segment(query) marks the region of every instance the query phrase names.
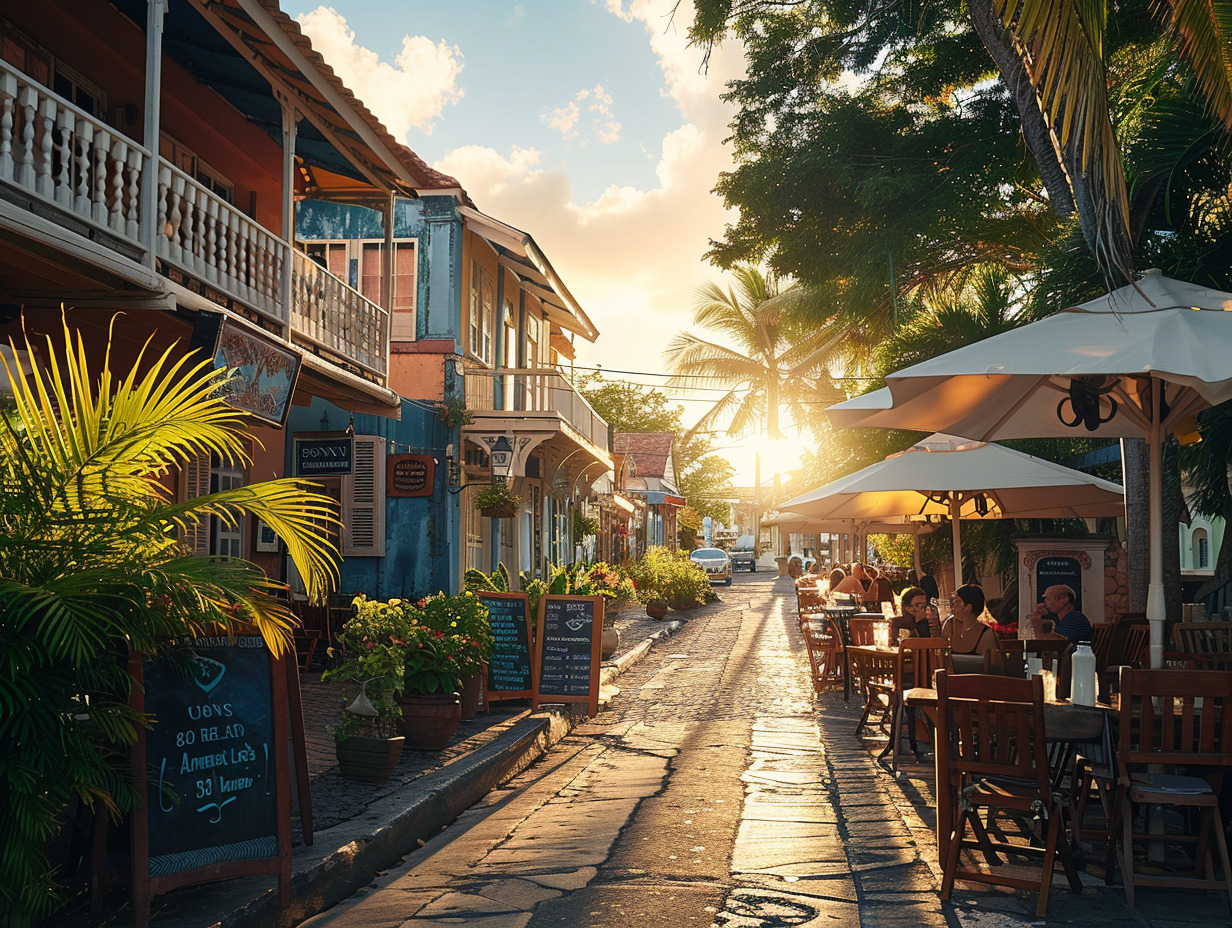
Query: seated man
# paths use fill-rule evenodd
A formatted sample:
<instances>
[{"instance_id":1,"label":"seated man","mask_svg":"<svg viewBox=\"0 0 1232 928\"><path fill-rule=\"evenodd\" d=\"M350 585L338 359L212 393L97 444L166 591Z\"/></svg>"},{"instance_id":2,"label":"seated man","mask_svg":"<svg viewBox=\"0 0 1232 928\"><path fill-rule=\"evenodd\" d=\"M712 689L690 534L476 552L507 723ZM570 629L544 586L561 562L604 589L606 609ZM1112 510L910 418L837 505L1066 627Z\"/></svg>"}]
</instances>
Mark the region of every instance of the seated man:
<instances>
[{"instance_id":1,"label":"seated man","mask_svg":"<svg viewBox=\"0 0 1232 928\"><path fill-rule=\"evenodd\" d=\"M1065 585L1055 585L1047 588L1044 593L1043 602L1037 605L1030 617L1034 628L1038 632L1042 627L1042 621L1049 619L1054 623L1052 636L1064 637L1072 643L1092 641L1093 630L1089 619L1075 607L1076 595L1072 588ZM1044 637L1041 633L1035 637Z\"/></svg>"}]
</instances>

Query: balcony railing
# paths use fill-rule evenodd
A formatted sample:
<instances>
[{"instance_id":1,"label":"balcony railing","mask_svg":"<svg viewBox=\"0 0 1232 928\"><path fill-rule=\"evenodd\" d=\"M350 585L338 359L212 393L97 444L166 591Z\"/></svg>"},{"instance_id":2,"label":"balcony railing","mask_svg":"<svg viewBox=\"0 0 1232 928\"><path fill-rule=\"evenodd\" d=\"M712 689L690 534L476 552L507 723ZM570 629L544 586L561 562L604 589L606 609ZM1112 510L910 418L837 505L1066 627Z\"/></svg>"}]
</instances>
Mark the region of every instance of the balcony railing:
<instances>
[{"instance_id":1,"label":"balcony railing","mask_svg":"<svg viewBox=\"0 0 1232 928\"><path fill-rule=\"evenodd\" d=\"M492 369L467 369L465 376L466 404L473 412L551 412L559 414L572 428L588 441L606 452L610 449L610 427L561 373L553 368L499 368Z\"/></svg>"},{"instance_id":2,"label":"balcony railing","mask_svg":"<svg viewBox=\"0 0 1232 928\"><path fill-rule=\"evenodd\" d=\"M295 250L285 241L163 159L158 159L154 231L142 226L142 172L153 168L150 151L0 60L0 182L50 207L45 213L76 232L84 225L90 236L129 260L140 261L150 247L164 264L205 284L205 297L213 290L290 329L285 340L322 348L384 383L388 369L389 313ZM290 294L283 293L286 262L291 261Z\"/></svg>"}]
</instances>

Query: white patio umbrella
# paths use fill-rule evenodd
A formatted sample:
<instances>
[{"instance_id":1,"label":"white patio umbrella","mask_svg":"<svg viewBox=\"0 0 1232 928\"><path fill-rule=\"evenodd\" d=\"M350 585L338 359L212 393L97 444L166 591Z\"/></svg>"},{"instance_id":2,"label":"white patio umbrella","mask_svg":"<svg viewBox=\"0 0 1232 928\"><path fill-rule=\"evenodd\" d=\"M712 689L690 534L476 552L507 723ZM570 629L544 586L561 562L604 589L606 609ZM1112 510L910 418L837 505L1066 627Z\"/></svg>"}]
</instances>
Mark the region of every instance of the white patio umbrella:
<instances>
[{"instance_id":1,"label":"white patio umbrella","mask_svg":"<svg viewBox=\"0 0 1232 928\"><path fill-rule=\"evenodd\" d=\"M835 426L887 427L943 430L974 439L1069 436L1080 426L1102 437L1144 437L1150 451L1150 581L1146 611L1151 624L1151 666L1162 666L1165 609L1162 581L1162 446L1167 433L1190 431L1197 412L1232 398L1232 294L1174 280L1151 269L1138 282L1039 321L956 350L888 375L886 388L827 409Z\"/></svg>"},{"instance_id":2,"label":"white patio umbrella","mask_svg":"<svg viewBox=\"0 0 1232 928\"><path fill-rule=\"evenodd\" d=\"M903 451L845 477L784 502L781 509L822 519L869 519L877 517L946 515L951 519L955 588L961 585L961 543L959 525L961 519L1116 516L1124 513L1123 490L1116 484L1003 446L937 433Z\"/></svg>"},{"instance_id":3,"label":"white patio umbrella","mask_svg":"<svg viewBox=\"0 0 1232 928\"><path fill-rule=\"evenodd\" d=\"M904 517L875 520L840 519L825 519L779 508L773 517L762 523L775 525L787 533L808 533L848 534L854 536L865 537L870 534L910 534L914 536L914 567L918 574L921 569L920 556L920 536L931 533L939 528L939 523L923 519L913 520Z\"/></svg>"}]
</instances>

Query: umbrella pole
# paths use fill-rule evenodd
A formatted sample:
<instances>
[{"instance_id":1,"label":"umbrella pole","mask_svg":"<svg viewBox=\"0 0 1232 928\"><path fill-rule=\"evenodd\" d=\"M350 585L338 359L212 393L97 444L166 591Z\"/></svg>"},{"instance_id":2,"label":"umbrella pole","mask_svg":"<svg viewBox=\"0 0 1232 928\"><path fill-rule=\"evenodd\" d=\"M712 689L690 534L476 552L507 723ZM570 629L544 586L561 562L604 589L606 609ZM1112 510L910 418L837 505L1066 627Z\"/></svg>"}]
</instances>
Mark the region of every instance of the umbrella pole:
<instances>
[{"instance_id":1,"label":"umbrella pole","mask_svg":"<svg viewBox=\"0 0 1232 928\"><path fill-rule=\"evenodd\" d=\"M950 515L952 530L952 544L954 576L954 591L963 585L962 576L960 526L960 504L957 491L950 491Z\"/></svg>"},{"instance_id":2,"label":"umbrella pole","mask_svg":"<svg viewBox=\"0 0 1232 928\"><path fill-rule=\"evenodd\" d=\"M915 573L918 580L922 575L921 554L921 541L920 534L917 532L913 534L913 557Z\"/></svg>"},{"instance_id":3,"label":"umbrella pole","mask_svg":"<svg viewBox=\"0 0 1232 928\"><path fill-rule=\"evenodd\" d=\"M1162 384L1158 378L1151 377L1151 415L1149 437L1149 581L1146 612L1150 627L1150 668L1162 669L1163 660L1166 608L1163 581L1163 561L1162 542L1163 520L1162 479L1163 433L1160 408Z\"/></svg>"}]
</instances>

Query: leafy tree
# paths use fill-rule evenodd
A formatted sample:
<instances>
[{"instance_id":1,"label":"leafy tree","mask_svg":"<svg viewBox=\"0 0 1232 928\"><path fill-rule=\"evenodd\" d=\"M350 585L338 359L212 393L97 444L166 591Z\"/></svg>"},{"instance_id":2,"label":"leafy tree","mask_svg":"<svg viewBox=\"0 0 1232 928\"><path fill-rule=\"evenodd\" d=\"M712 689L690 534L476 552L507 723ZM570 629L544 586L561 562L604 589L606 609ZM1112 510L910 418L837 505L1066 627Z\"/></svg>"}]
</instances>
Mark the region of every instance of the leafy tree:
<instances>
[{"instance_id":1,"label":"leafy tree","mask_svg":"<svg viewBox=\"0 0 1232 928\"><path fill-rule=\"evenodd\" d=\"M810 404L834 403L845 397L829 379L829 367L843 333L811 324L802 308L805 292L791 287L781 291L776 283L751 266L734 269L735 285L725 291L714 282L701 287L693 319L731 344L723 344L686 332L676 334L664 352L674 373L668 384L686 388L722 383L726 391L694 426L695 432L727 421L727 434L735 438L763 431L771 439L783 438L779 408L784 407L798 428L807 422Z\"/></svg>"},{"instance_id":2,"label":"leafy tree","mask_svg":"<svg viewBox=\"0 0 1232 928\"><path fill-rule=\"evenodd\" d=\"M14 392L11 411L0 418L0 687L0 830L6 841L0 864L0 908L31 920L48 915L62 900L47 853L73 800L119 815L137 801L127 777L125 750L148 721L127 707L132 681L125 668L130 653L159 654L173 640L207 628L256 628L276 654L288 651L294 616L273 597L276 587L255 565L240 559L192 556L180 539L207 517L232 526L244 515L259 517L283 540L313 599L322 599L337 579L334 550L318 527L337 523L332 501L293 479L272 480L177 503L168 487L177 469L193 455L245 462L245 414L229 406L216 389L226 373L167 353L152 358L143 350L126 378L113 375L109 347L99 371L91 368L83 338L64 325L61 348L49 336L41 354L49 363L28 380L6 366Z\"/></svg>"},{"instance_id":3,"label":"leafy tree","mask_svg":"<svg viewBox=\"0 0 1232 928\"><path fill-rule=\"evenodd\" d=\"M729 507L722 500L733 494L730 481L735 472L723 458L709 453L712 442L705 433L685 429L682 423L683 410L660 391L627 382L605 380L600 371L578 379L577 388L600 416L617 432L671 432L675 434L674 459L680 492L703 514L726 521Z\"/></svg>"}]
</instances>

